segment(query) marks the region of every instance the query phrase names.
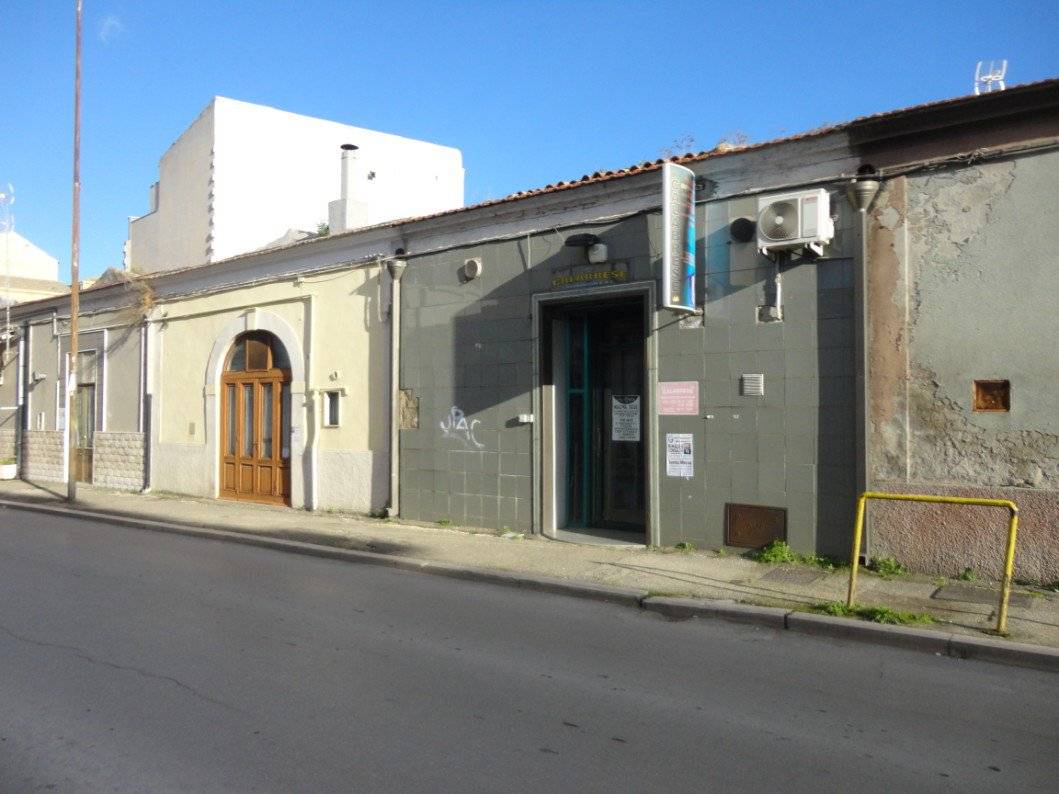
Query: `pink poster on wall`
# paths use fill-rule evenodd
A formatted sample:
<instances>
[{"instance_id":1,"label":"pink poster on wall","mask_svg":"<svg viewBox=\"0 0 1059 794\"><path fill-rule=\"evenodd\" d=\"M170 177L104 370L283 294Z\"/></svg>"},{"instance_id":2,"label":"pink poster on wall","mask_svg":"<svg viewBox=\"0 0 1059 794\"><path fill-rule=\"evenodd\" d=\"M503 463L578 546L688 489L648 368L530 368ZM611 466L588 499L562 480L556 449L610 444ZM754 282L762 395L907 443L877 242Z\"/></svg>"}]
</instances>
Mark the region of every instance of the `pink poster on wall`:
<instances>
[{"instance_id":1,"label":"pink poster on wall","mask_svg":"<svg viewBox=\"0 0 1059 794\"><path fill-rule=\"evenodd\" d=\"M671 381L658 383L658 415L699 415L699 381Z\"/></svg>"}]
</instances>

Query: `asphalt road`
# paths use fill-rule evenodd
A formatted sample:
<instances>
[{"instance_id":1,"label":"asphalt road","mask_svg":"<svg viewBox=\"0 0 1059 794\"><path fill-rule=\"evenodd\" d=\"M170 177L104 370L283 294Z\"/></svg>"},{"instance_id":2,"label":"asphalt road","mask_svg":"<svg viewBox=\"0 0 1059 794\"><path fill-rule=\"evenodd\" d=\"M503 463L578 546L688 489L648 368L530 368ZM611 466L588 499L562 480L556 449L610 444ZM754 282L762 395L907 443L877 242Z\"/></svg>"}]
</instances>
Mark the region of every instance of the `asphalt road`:
<instances>
[{"instance_id":1,"label":"asphalt road","mask_svg":"<svg viewBox=\"0 0 1059 794\"><path fill-rule=\"evenodd\" d=\"M1039 672L715 622L673 622L622 607L8 509L0 509L0 791L711 791L885 791L1054 790L1059 776L1059 677Z\"/></svg>"}]
</instances>

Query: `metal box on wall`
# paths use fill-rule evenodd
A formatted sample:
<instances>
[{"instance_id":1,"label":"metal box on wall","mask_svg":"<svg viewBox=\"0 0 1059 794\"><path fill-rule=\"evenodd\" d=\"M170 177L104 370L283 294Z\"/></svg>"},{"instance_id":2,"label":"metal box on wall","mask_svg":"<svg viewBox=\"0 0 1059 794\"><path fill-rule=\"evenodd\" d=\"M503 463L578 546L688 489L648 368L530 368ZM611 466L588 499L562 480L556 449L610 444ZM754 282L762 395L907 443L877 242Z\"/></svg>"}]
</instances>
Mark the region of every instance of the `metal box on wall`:
<instances>
[{"instance_id":1,"label":"metal box on wall","mask_svg":"<svg viewBox=\"0 0 1059 794\"><path fill-rule=\"evenodd\" d=\"M787 509L783 508L741 504L726 503L725 545L749 548L761 548L775 540L787 540Z\"/></svg>"}]
</instances>

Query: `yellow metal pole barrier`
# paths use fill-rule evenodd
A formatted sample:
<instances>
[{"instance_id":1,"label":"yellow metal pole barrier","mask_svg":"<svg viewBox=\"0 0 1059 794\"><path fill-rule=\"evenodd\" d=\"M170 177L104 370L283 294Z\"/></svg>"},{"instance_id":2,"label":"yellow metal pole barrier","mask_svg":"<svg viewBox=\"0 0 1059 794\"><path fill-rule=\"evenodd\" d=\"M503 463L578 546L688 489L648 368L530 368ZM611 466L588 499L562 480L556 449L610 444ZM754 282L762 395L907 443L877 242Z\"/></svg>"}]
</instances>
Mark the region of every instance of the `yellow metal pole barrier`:
<instances>
[{"instance_id":1,"label":"yellow metal pole barrier","mask_svg":"<svg viewBox=\"0 0 1059 794\"><path fill-rule=\"evenodd\" d=\"M1008 538L1006 550L1004 572L1000 604L998 613L997 634L1007 635L1007 617L1013 573L1015 549L1018 523L1018 507L1013 503L1008 504L1010 512Z\"/></svg>"},{"instance_id":2,"label":"yellow metal pole barrier","mask_svg":"<svg viewBox=\"0 0 1059 794\"><path fill-rule=\"evenodd\" d=\"M1018 520L1018 506L1010 500L878 492L863 492L858 499L855 523L847 602L847 607L853 608L855 597L860 548L863 532L866 504L869 499L999 507L1007 508L1010 512L1010 517L996 632L1001 635L1007 635L1007 616L1013 572Z\"/></svg>"},{"instance_id":3,"label":"yellow metal pole barrier","mask_svg":"<svg viewBox=\"0 0 1059 794\"><path fill-rule=\"evenodd\" d=\"M868 493L864 493L858 498L851 558L851 565L846 608L852 608L854 604L859 563L859 555L862 539L864 522Z\"/></svg>"}]
</instances>

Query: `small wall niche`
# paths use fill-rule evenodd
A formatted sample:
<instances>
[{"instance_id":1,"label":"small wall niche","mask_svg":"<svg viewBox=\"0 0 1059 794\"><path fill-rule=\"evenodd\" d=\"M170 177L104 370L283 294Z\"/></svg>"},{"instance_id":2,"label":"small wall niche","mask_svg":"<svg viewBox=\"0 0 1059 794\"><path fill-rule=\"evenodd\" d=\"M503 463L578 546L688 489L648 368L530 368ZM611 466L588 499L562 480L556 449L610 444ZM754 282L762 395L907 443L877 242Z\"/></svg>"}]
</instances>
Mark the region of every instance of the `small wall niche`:
<instances>
[{"instance_id":1,"label":"small wall niche","mask_svg":"<svg viewBox=\"0 0 1059 794\"><path fill-rule=\"evenodd\" d=\"M323 427L336 427L340 426L340 391L326 391L323 393L324 397Z\"/></svg>"},{"instance_id":2,"label":"small wall niche","mask_svg":"<svg viewBox=\"0 0 1059 794\"><path fill-rule=\"evenodd\" d=\"M1009 412L1011 403L1010 398L1010 380L992 379L979 380L975 379L973 383L973 408L975 412Z\"/></svg>"}]
</instances>

